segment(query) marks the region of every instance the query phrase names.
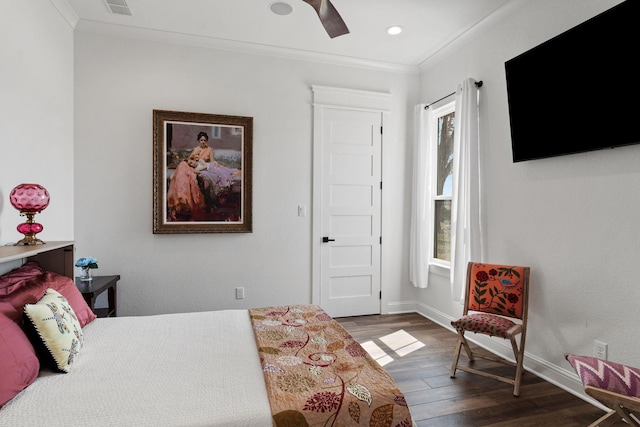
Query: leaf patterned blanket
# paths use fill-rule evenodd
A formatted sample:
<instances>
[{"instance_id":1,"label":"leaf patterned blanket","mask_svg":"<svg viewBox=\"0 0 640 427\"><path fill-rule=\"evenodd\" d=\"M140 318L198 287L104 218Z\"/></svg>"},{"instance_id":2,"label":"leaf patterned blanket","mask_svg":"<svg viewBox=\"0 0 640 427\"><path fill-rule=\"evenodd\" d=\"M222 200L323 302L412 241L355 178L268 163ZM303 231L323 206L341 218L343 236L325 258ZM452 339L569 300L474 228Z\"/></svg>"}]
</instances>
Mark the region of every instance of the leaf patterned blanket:
<instances>
[{"instance_id":1,"label":"leaf patterned blanket","mask_svg":"<svg viewBox=\"0 0 640 427\"><path fill-rule=\"evenodd\" d=\"M404 397L391 377L354 339L342 326L316 305L297 305L293 306L258 308L249 310L259 352L275 427L293 426L306 427L355 426L410 427L412 423L410 413Z\"/></svg>"}]
</instances>

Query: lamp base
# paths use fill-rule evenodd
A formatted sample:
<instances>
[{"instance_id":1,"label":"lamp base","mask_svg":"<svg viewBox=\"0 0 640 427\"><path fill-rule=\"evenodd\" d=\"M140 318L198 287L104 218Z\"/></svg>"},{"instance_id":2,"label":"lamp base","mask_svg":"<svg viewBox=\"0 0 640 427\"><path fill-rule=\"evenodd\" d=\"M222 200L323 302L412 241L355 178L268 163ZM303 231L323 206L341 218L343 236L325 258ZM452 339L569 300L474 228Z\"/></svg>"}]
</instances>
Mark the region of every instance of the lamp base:
<instances>
[{"instance_id":1,"label":"lamp base","mask_svg":"<svg viewBox=\"0 0 640 427\"><path fill-rule=\"evenodd\" d=\"M26 216L27 216L27 222L19 224L17 227L17 230L24 235L24 238L14 244L14 246L23 245L29 245L34 246L38 244L46 244L41 240L36 238L35 235L43 230L43 226L41 224L34 222L33 218L37 212L25 212L20 214Z\"/></svg>"},{"instance_id":2,"label":"lamp base","mask_svg":"<svg viewBox=\"0 0 640 427\"><path fill-rule=\"evenodd\" d=\"M19 241L14 244L14 246L27 245L35 246L36 245L41 244L45 244L47 243L35 237L35 235L25 235L25 237Z\"/></svg>"}]
</instances>

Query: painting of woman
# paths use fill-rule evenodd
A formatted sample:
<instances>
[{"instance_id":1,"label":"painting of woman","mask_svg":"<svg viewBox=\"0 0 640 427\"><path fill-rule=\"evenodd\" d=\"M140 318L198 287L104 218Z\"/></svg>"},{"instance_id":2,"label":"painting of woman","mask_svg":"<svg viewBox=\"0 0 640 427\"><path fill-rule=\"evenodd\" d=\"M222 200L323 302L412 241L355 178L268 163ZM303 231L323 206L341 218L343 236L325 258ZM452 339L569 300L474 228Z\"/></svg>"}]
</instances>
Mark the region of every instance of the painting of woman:
<instances>
[{"instance_id":1,"label":"painting of woman","mask_svg":"<svg viewBox=\"0 0 640 427\"><path fill-rule=\"evenodd\" d=\"M213 149L208 144L209 135L205 132L200 132L197 137L198 145L192 150L187 159L179 162L170 179L167 195L168 221L201 221L209 219L211 204L218 204L219 197L237 181L241 175L241 170L224 166L215 161Z\"/></svg>"},{"instance_id":2,"label":"painting of woman","mask_svg":"<svg viewBox=\"0 0 640 427\"><path fill-rule=\"evenodd\" d=\"M153 181L153 234L196 233L252 233L252 149L253 117L235 116L162 110L153 110L153 140L154 144Z\"/></svg>"},{"instance_id":3,"label":"painting of woman","mask_svg":"<svg viewBox=\"0 0 640 427\"><path fill-rule=\"evenodd\" d=\"M199 187L197 179L197 174L195 170L200 160L204 162L210 162L213 158L213 149L207 145L209 138L207 132L200 132L197 137L198 145L192 151L186 160L180 161L171 177L167 194L168 216L168 221L177 221L189 219L194 220L202 219L206 210L205 205L204 197Z\"/></svg>"}]
</instances>

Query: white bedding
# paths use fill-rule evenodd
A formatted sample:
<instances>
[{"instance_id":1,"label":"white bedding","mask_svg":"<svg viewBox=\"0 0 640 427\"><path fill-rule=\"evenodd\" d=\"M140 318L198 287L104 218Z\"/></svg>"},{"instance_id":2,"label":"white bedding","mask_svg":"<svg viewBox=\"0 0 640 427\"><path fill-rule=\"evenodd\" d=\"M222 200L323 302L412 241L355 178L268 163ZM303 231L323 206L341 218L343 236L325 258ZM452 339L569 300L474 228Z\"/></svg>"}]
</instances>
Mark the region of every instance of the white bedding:
<instances>
[{"instance_id":1,"label":"white bedding","mask_svg":"<svg viewBox=\"0 0 640 427\"><path fill-rule=\"evenodd\" d=\"M86 425L97 426L222 426L272 427L272 419L260 361L249 316L245 309L207 312L171 314L155 316L96 319L83 329L85 343L71 371L67 374L42 371L39 378L0 410L0 426Z\"/></svg>"}]
</instances>

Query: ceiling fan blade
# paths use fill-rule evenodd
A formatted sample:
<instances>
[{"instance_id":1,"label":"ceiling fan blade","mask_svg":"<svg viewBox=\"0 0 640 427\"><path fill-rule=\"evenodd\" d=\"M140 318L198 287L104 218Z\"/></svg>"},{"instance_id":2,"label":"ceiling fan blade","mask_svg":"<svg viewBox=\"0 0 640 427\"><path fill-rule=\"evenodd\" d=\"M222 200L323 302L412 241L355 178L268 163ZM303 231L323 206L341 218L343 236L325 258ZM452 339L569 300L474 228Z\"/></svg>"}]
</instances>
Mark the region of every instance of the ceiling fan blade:
<instances>
[{"instance_id":1,"label":"ceiling fan blade","mask_svg":"<svg viewBox=\"0 0 640 427\"><path fill-rule=\"evenodd\" d=\"M330 0L302 0L304 1L312 6L317 13L323 26L330 37L333 38L349 33L349 30L342 18L331 2Z\"/></svg>"}]
</instances>

